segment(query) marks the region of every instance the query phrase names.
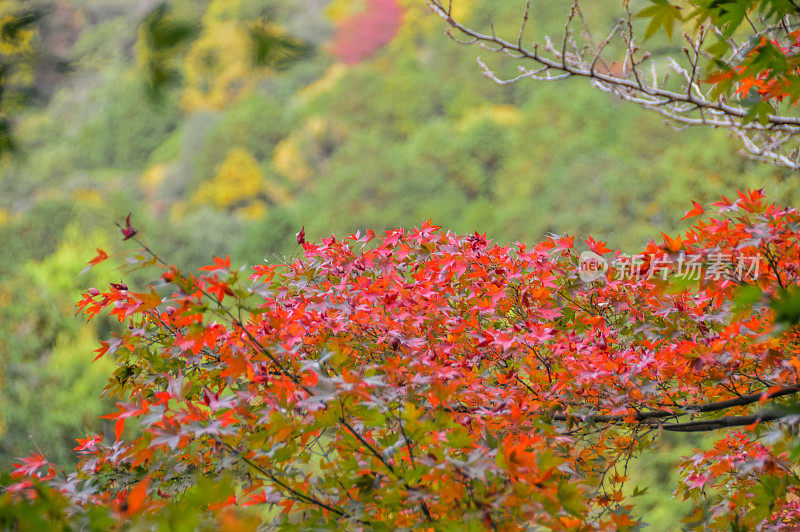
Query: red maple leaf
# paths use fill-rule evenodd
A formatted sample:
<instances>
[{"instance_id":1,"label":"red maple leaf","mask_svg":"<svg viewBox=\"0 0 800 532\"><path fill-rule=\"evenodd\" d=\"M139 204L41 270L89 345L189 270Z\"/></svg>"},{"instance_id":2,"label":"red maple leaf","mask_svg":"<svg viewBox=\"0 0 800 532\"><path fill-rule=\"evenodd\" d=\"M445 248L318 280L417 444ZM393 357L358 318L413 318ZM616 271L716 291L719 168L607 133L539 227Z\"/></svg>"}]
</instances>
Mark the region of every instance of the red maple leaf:
<instances>
[{"instance_id":1,"label":"red maple leaf","mask_svg":"<svg viewBox=\"0 0 800 532\"><path fill-rule=\"evenodd\" d=\"M704 210L702 205L696 201L693 201L693 208L687 212L685 214L681 219L681 220L700 215L704 213Z\"/></svg>"},{"instance_id":2,"label":"red maple leaf","mask_svg":"<svg viewBox=\"0 0 800 532\"><path fill-rule=\"evenodd\" d=\"M225 259L218 257L213 257L214 261L214 265L208 265L200 268L200 271L205 271L226 270L230 268L230 258L227 254Z\"/></svg>"},{"instance_id":3,"label":"red maple leaf","mask_svg":"<svg viewBox=\"0 0 800 532\"><path fill-rule=\"evenodd\" d=\"M43 455L39 454L34 454L29 457L22 458L20 463L12 464L16 469L11 475L13 478L25 476L33 476L43 466L47 464L47 461Z\"/></svg>"},{"instance_id":4,"label":"red maple leaf","mask_svg":"<svg viewBox=\"0 0 800 532\"><path fill-rule=\"evenodd\" d=\"M103 250L99 248L97 248L97 250L98 254L88 262L92 266L96 265L108 259L108 254Z\"/></svg>"},{"instance_id":5,"label":"red maple leaf","mask_svg":"<svg viewBox=\"0 0 800 532\"><path fill-rule=\"evenodd\" d=\"M124 236L123 240L127 240L135 236L138 232L131 224L130 218L131 218L130 212L126 218L125 224L126 224L124 228L121 228L121 232L122 232Z\"/></svg>"}]
</instances>

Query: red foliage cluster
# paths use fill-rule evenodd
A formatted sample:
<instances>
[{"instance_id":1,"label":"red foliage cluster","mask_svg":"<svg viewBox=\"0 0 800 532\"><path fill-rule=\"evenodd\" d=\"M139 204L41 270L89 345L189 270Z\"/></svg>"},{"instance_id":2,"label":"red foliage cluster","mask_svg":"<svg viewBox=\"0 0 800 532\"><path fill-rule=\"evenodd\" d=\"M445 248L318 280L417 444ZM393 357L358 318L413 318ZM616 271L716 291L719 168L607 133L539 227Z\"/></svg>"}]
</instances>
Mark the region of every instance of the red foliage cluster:
<instances>
[{"instance_id":1,"label":"red foliage cluster","mask_svg":"<svg viewBox=\"0 0 800 532\"><path fill-rule=\"evenodd\" d=\"M343 62L349 64L357 64L387 44L394 38L402 22L403 10L396 0L365 0L366 8L363 12L339 22L336 33L331 46L332 52Z\"/></svg>"},{"instance_id":2,"label":"red foliage cluster","mask_svg":"<svg viewBox=\"0 0 800 532\"><path fill-rule=\"evenodd\" d=\"M239 479L235 493L212 504L213 511L264 505L277 508L276 519L303 519L307 526L449 526L468 521L480 526L523 530L530 522L555 529L590 527L616 530L636 523L622 490L626 477L622 463L646 449L660 431L691 432L736 427L758 432L772 421L793 419L776 401L799 391L800 348L792 311L776 307L798 284L800 214L768 203L757 190L715 203L717 214L700 220L689 232L646 246L646 259L623 275L622 253L590 238L589 248L612 264L605 277L583 283L578 274L579 256L572 238L552 236L536 246L498 246L479 234L457 235L427 224L412 231L395 230L378 239L373 233L313 243L297 237L305 257L285 267L257 265L248 280L225 259L217 259L194 277L164 263L161 284L139 293L118 282L107 291L88 290L78 306L91 317L104 310L129 326L125 334L103 343L98 354L113 357L119 366L107 389L118 397L114 442L95 436L80 441L81 467L57 487L71 497L115 510L117 516L130 517L131 508L156 511L181 496L192 478L230 472ZM711 451L699 452L685 463L683 493L715 511L706 518L711 525L775 526L798 519L793 497L798 485L780 445L765 446L752 434L728 436ZM688 254L721 268L691 284L671 283ZM37 456L20 463L16 476L34 478L45 463ZM757 269L745 272L719 258L754 255ZM766 502L757 508L747 502L755 497ZM666 276L649 275L659 264ZM31 486L20 484L10 490L22 492ZM697 204L688 215L704 212Z\"/></svg>"},{"instance_id":3,"label":"red foliage cluster","mask_svg":"<svg viewBox=\"0 0 800 532\"><path fill-rule=\"evenodd\" d=\"M797 55L800 48L800 29L787 35L791 40L785 43L761 37L759 43L750 50L743 65L712 74L705 81L713 84L735 82L735 94L740 98L745 99L755 93L764 101L772 100L780 102L787 98L796 106L800 95L796 86L797 77L800 72Z\"/></svg>"},{"instance_id":4,"label":"red foliage cluster","mask_svg":"<svg viewBox=\"0 0 800 532\"><path fill-rule=\"evenodd\" d=\"M720 521L731 513L736 514L738 508L745 508L754 503L761 505L764 518L771 517L771 529L786 530L800 528L800 489L795 485L784 486L786 493L778 511L769 517L770 500L761 489L767 479L767 489L774 489L779 483L774 480L793 476L794 465L784 452L777 456L754 436L737 432L717 442L712 449L696 453L685 461L682 471L683 484L679 491L696 500L703 497L706 492L718 492L720 495L707 510L711 520Z\"/></svg>"}]
</instances>

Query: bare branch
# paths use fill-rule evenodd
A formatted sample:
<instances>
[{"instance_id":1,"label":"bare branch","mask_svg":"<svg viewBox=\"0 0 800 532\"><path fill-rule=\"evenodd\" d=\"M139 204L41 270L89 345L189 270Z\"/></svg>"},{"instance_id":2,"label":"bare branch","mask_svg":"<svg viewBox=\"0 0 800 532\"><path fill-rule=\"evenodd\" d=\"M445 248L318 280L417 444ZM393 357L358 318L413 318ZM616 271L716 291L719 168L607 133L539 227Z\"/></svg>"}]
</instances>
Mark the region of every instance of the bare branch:
<instances>
[{"instance_id":1,"label":"bare branch","mask_svg":"<svg viewBox=\"0 0 800 532\"><path fill-rule=\"evenodd\" d=\"M517 42L518 48L522 48L522 41L525 27L529 18L530 4L530 0L526 0L526 5L522 19L521 23Z\"/></svg>"},{"instance_id":2,"label":"bare branch","mask_svg":"<svg viewBox=\"0 0 800 532\"><path fill-rule=\"evenodd\" d=\"M618 20L605 39L596 45L580 8L579 0L573 0L564 28L562 39L557 46L546 34L541 42L533 41L529 48L523 44L524 32L531 15L531 1L526 1L518 34L513 42L499 37L492 23L490 34L482 33L453 18L449 5L445 7L440 0L426 0L432 11L442 17L452 29L468 38L456 41L462 44L474 44L493 52L501 52L515 59L535 63L537 68L519 67L519 75L508 79L499 78L481 58L477 61L484 76L498 84L507 85L526 79L552 81L572 77L587 78L596 87L616 97L660 114L671 123L681 126L702 126L727 129L740 138L745 156L795 170L800 169L800 117L773 112L760 117L761 122L752 120L749 108L702 89L700 80L701 60L712 59L703 47L709 35L715 34L728 42L730 49L729 61L739 61L750 48L748 42L738 43L732 38L722 35L716 26L702 25L694 35L683 34L686 45L682 50L687 68L671 57L667 57L667 67L660 81L656 62L652 60L646 84L638 66L650 57L649 53L640 54L636 44L632 16L626 5L625 17ZM607 62L602 54L616 38L626 48L625 58L620 62ZM784 22L771 25L759 20L760 28L751 20L758 35L767 35L783 27ZM576 16L580 17L584 27L581 44L576 40L571 26ZM677 73L682 79L679 91L669 85L670 73Z\"/></svg>"}]
</instances>

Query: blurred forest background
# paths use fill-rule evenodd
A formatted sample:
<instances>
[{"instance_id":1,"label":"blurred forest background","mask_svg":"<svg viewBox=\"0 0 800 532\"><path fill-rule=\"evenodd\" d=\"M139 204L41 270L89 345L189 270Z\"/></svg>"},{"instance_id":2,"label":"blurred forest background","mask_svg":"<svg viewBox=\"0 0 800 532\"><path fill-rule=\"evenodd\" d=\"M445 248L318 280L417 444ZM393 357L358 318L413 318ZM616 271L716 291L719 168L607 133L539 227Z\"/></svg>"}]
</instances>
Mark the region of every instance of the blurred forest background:
<instances>
[{"instance_id":1,"label":"blurred forest background","mask_svg":"<svg viewBox=\"0 0 800 532\"><path fill-rule=\"evenodd\" d=\"M661 231L676 231L691 200L706 201L745 187L764 187L772 200L797 204L796 176L737 156L737 142L711 130L673 131L654 115L616 102L582 82L494 84L482 77L474 59L479 53L501 72L514 73L513 64L478 49L460 47L444 35L444 24L418 0L176 0L165 3L123 0L0 1L0 62L3 94L0 150L0 470L32 449L42 450L53 462L69 465L76 436L109 429L96 417L112 408L96 400L115 367L106 359L90 364L99 341L113 332L112 322L87 325L73 315L80 290L120 277L110 267L78 275L98 248L122 250L115 224L129 214L144 238L168 261L190 268L229 253L234 264L280 261L298 252L294 234L305 225L309 240L361 230L416 226L425 219L458 232L480 232L499 242L536 242L546 233L590 235L633 253ZM492 22L515 37L522 0L462 1L455 5L481 28ZM536 2L531 32L561 32L570 1ZM677 503L657 487L640 498L652 522L674 523ZM687 448L666 441L661 463L633 466L643 485L673 474L667 464ZM585 6L588 19L609 28L618 17L619 0L597 0Z\"/></svg>"}]
</instances>

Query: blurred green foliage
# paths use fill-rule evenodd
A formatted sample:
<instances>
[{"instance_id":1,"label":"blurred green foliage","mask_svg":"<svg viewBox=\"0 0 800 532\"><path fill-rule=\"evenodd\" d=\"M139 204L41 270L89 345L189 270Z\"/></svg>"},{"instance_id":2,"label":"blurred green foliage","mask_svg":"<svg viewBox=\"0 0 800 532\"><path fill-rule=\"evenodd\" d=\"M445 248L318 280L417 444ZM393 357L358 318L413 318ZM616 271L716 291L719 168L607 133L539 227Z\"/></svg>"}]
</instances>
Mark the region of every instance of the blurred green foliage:
<instances>
[{"instance_id":1,"label":"blurred green foliage","mask_svg":"<svg viewBox=\"0 0 800 532\"><path fill-rule=\"evenodd\" d=\"M11 407L0 410L0 426L5 431L0 441L0 453L7 468L9 459L29 448L44 451L57 462L70 463L76 433L100 429L97 417L113 405L108 401L98 401L98 395L114 366L104 358L89 366L89 355L96 349L98 332L108 334L110 330L98 331L96 325L89 326L76 319L72 301L80 296L79 284L86 284L90 279L75 277L85 263L85 239L75 226L67 226L63 239L53 253L40 261L30 260L0 284L3 300L0 306L0 348L3 352L2 397L4 404ZM88 272L86 277L94 276L94 272Z\"/></svg>"},{"instance_id":2,"label":"blurred green foliage","mask_svg":"<svg viewBox=\"0 0 800 532\"><path fill-rule=\"evenodd\" d=\"M98 340L108 337L114 324L88 329L71 310L81 289L115 279L113 271L101 269L77 276L98 247L120 249L114 224L130 213L141 235L169 261L191 269L230 252L233 263L275 261L298 254L294 234L305 224L309 240L356 231L417 225L425 219L460 232L479 231L496 240L536 242L546 233L590 235L634 252L650 238L682 228L676 222L694 199L703 202L745 187L763 187L773 200L796 205L798 189L785 171L738 158L736 141L710 130L673 131L651 114L616 102L582 82L498 86L480 76L473 50L458 46L444 36L441 21L429 15L421 1L407 1L406 21L393 41L359 64L343 65L327 49L336 27L310 0L180 0L166 4L112 0L56 0L46 11L30 43L41 54L60 57L71 65L69 73L43 71L28 80L46 87L45 96L14 110L11 131L18 151L0 158L0 439L0 469L37 446L53 461L69 465L75 437L105 429L96 416L108 408L96 400L110 371L105 362L90 363ZM196 200L195 191L222 176L220 167L234 149L256 161L264 209L255 212L233 203ZM521 5L517 0L469 3L471 21L488 23L491 12L498 31L514 32ZM570 2L559 0L538 7L531 22L532 32L559 31ZM656 486L642 499L654 522L669 527L667 495ZM602 27L614 24L619 2L604 0L587 5L587 18ZM513 73L512 64L492 56L493 69ZM661 468L634 466L644 482ZM676 443L673 451L662 455L667 461L685 449Z\"/></svg>"}]
</instances>

